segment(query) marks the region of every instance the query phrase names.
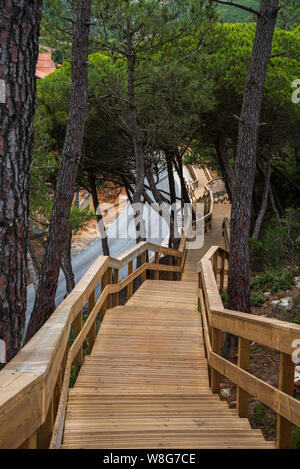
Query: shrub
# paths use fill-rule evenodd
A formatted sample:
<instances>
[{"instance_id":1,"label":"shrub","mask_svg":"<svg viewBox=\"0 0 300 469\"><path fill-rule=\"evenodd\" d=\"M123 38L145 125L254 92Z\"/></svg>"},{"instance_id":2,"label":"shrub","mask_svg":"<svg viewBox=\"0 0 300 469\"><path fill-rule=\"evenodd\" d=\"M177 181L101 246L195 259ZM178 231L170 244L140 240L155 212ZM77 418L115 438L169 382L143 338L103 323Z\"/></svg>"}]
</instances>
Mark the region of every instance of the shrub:
<instances>
[{"instance_id":1,"label":"shrub","mask_svg":"<svg viewBox=\"0 0 300 469\"><path fill-rule=\"evenodd\" d=\"M256 292L262 292L269 291L273 294L281 290L284 291L291 289L294 282L294 270L287 270L283 268L278 269L269 269L251 279L250 285L252 289Z\"/></svg>"},{"instance_id":2,"label":"shrub","mask_svg":"<svg viewBox=\"0 0 300 469\"><path fill-rule=\"evenodd\" d=\"M275 219L269 224L262 237L260 240L258 240L251 238L249 242L250 246L250 254L252 266L258 269L274 267L278 266L285 259L291 264L296 264L296 256L300 251L300 209L288 209L285 217L279 220Z\"/></svg>"},{"instance_id":3,"label":"shrub","mask_svg":"<svg viewBox=\"0 0 300 469\"><path fill-rule=\"evenodd\" d=\"M264 297L256 293L252 293L251 296L250 300L251 306L255 307L259 307L263 305L265 302L266 301Z\"/></svg>"}]
</instances>

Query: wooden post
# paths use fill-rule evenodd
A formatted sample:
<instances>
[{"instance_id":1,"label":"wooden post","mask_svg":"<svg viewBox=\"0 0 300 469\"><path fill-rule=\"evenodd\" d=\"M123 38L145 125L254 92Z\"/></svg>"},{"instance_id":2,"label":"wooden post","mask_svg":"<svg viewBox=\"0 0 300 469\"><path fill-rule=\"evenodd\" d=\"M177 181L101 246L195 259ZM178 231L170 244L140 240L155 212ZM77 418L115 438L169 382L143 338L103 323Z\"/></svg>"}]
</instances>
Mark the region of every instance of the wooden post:
<instances>
[{"instance_id":1,"label":"wooden post","mask_svg":"<svg viewBox=\"0 0 300 469\"><path fill-rule=\"evenodd\" d=\"M159 260L160 254L159 252L155 252L155 264L158 265L159 265ZM159 272L160 271L156 270L154 272L154 280L159 280Z\"/></svg>"},{"instance_id":2,"label":"wooden post","mask_svg":"<svg viewBox=\"0 0 300 469\"><path fill-rule=\"evenodd\" d=\"M37 432L34 432L20 447L20 449L37 449Z\"/></svg>"},{"instance_id":3,"label":"wooden post","mask_svg":"<svg viewBox=\"0 0 300 469\"><path fill-rule=\"evenodd\" d=\"M280 354L279 388L280 390L289 395L293 397L294 389L294 377L295 365L292 361L291 356L282 352ZM290 422L282 416L278 415L277 420L276 447L280 449L291 449L291 442L292 426Z\"/></svg>"},{"instance_id":4,"label":"wooden post","mask_svg":"<svg viewBox=\"0 0 300 469\"><path fill-rule=\"evenodd\" d=\"M108 270L107 270L102 277L101 282L101 295L107 285L108 281ZM107 309L108 302L107 299L104 302L102 307L101 308L101 315L103 316L105 313Z\"/></svg>"},{"instance_id":5,"label":"wooden post","mask_svg":"<svg viewBox=\"0 0 300 469\"><path fill-rule=\"evenodd\" d=\"M250 349L250 341L239 337L238 342L238 366L243 369L247 371L249 369ZM237 409L239 417L244 418L248 417L248 393L241 388L237 386Z\"/></svg>"},{"instance_id":6,"label":"wooden post","mask_svg":"<svg viewBox=\"0 0 300 469\"><path fill-rule=\"evenodd\" d=\"M220 355L221 351L221 331L215 328L211 328L212 342L212 351L215 353ZM211 389L213 394L219 394L220 390L220 380L221 376L219 372L212 368L211 369Z\"/></svg>"},{"instance_id":7,"label":"wooden post","mask_svg":"<svg viewBox=\"0 0 300 469\"><path fill-rule=\"evenodd\" d=\"M225 253L223 250L221 253L221 260L220 277L220 292L223 292L224 290L224 281L225 263Z\"/></svg>"},{"instance_id":8,"label":"wooden post","mask_svg":"<svg viewBox=\"0 0 300 469\"><path fill-rule=\"evenodd\" d=\"M93 348L96 336L96 320L95 320L92 326L88 335L88 339L89 355L91 352L92 348ZM95 289L90 296L88 302L88 313L90 314L95 305Z\"/></svg>"},{"instance_id":9,"label":"wooden post","mask_svg":"<svg viewBox=\"0 0 300 469\"><path fill-rule=\"evenodd\" d=\"M218 284L217 276L218 258L218 251L216 251L213 256L213 270L215 275L216 281Z\"/></svg>"},{"instance_id":10,"label":"wooden post","mask_svg":"<svg viewBox=\"0 0 300 469\"><path fill-rule=\"evenodd\" d=\"M74 334L75 338L77 337L80 332L82 328L82 323L83 319L82 312L81 310L80 313L79 313L74 321ZM74 361L74 365L76 370L77 373L79 368L82 365L83 361L83 344L82 344Z\"/></svg>"},{"instance_id":11,"label":"wooden post","mask_svg":"<svg viewBox=\"0 0 300 469\"><path fill-rule=\"evenodd\" d=\"M145 264L146 262L147 254L147 250L143 252L141 256L141 265ZM141 278L141 283L143 283L146 279L146 270L142 273Z\"/></svg>"},{"instance_id":12,"label":"wooden post","mask_svg":"<svg viewBox=\"0 0 300 469\"><path fill-rule=\"evenodd\" d=\"M113 281L113 279L112 268L108 268L107 271L107 285L111 285ZM107 309L111 308L112 306L112 296L110 293L107 298Z\"/></svg>"},{"instance_id":13,"label":"wooden post","mask_svg":"<svg viewBox=\"0 0 300 469\"><path fill-rule=\"evenodd\" d=\"M168 258L168 262L169 266L172 266L173 264L173 256L169 255ZM169 271L168 274L168 280L172 280L173 277L172 276L173 272L171 271Z\"/></svg>"},{"instance_id":14,"label":"wooden post","mask_svg":"<svg viewBox=\"0 0 300 469\"><path fill-rule=\"evenodd\" d=\"M117 285L119 282L119 271L118 269L114 269L113 282L113 284ZM113 294L113 307L115 307L119 305L119 293L117 292Z\"/></svg>"},{"instance_id":15,"label":"wooden post","mask_svg":"<svg viewBox=\"0 0 300 469\"><path fill-rule=\"evenodd\" d=\"M53 399L51 399L51 401L47 415L46 419L43 425L38 429L37 434L37 445L38 449L48 449L50 444L51 439L54 425L54 410Z\"/></svg>"},{"instance_id":16,"label":"wooden post","mask_svg":"<svg viewBox=\"0 0 300 469\"><path fill-rule=\"evenodd\" d=\"M128 301L131 297L133 293L133 282L130 282L127 287L127 299ZM133 273L133 261L130 261L128 264L128 276Z\"/></svg>"}]
</instances>

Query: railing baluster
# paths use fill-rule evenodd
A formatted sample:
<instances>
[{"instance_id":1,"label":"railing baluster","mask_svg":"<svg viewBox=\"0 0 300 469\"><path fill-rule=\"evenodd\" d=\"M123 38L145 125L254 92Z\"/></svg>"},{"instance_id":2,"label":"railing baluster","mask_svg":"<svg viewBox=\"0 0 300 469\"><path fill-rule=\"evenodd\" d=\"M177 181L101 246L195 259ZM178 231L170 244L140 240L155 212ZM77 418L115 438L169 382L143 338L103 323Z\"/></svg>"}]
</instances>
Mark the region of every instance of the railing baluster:
<instances>
[{"instance_id":1,"label":"railing baluster","mask_svg":"<svg viewBox=\"0 0 300 469\"><path fill-rule=\"evenodd\" d=\"M168 262L169 266L172 266L173 264L173 256L169 255L168 258ZM169 271L168 274L168 280L172 280L173 277L172 276L173 272L171 271Z\"/></svg>"},{"instance_id":2,"label":"railing baluster","mask_svg":"<svg viewBox=\"0 0 300 469\"><path fill-rule=\"evenodd\" d=\"M211 329L212 351L217 354L220 355L221 351L221 332L220 330L213 327ZM211 371L211 389L213 394L219 394L220 390L220 380L221 376L219 372L212 368Z\"/></svg>"},{"instance_id":3,"label":"railing baluster","mask_svg":"<svg viewBox=\"0 0 300 469\"><path fill-rule=\"evenodd\" d=\"M145 264L146 263L147 255L147 250L146 250L142 253L141 258L141 265ZM141 283L143 283L146 279L146 270L142 273L141 278Z\"/></svg>"},{"instance_id":4,"label":"railing baluster","mask_svg":"<svg viewBox=\"0 0 300 469\"><path fill-rule=\"evenodd\" d=\"M133 293L133 282L131 282L128 284L127 291L127 299L128 301L131 297ZM130 261L128 264L128 276L133 273L133 261Z\"/></svg>"},{"instance_id":5,"label":"railing baluster","mask_svg":"<svg viewBox=\"0 0 300 469\"><path fill-rule=\"evenodd\" d=\"M224 290L224 281L225 263L225 253L223 250L221 253L221 259L220 276L220 292L223 292Z\"/></svg>"},{"instance_id":6,"label":"railing baluster","mask_svg":"<svg viewBox=\"0 0 300 469\"><path fill-rule=\"evenodd\" d=\"M83 319L82 310L81 310L74 321L74 338L76 338L80 332L82 328L82 321ZM77 373L79 368L82 364L83 362L83 345L82 345L79 350L77 355L74 361L74 365L75 367Z\"/></svg>"},{"instance_id":7,"label":"railing baluster","mask_svg":"<svg viewBox=\"0 0 300 469\"><path fill-rule=\"evenodd\" d=\"M160 254L159 252L155 252L155 264L158 265L159 263ZM159 280L159 270L155 270L154 273L154 280Z\"/></svg>"},{"instance_id":8,"label":"railing baluster","mask_svg":"<svg viewBox=\"0 0 300 469\"><path fill-rule=\"evenodd\" d=\"M21 446L19 449L37 449L37 432L34 432Z\"/></svg>"},{"instance_id":9,"label":"railing baluster","mask_svg":"<svg viewBox=\"0 0 300 469\"><path fill-rule=\"evenodd\" d=\"M249 369L250 349L250 342L247 340L239 337L238 344L238 366L243 369L247 371ZM248 393L241 388L237 386L237 408L238 414L240 418L248 417Z\"/></svg>"},{"instance_id":10,"label":"railing baluster","mask_svg":"<svg viewBox=\"0 0 300 469\"><path fill-rule=\"evenodd\" d=\"M113 281L112 270L112 268L108 268L107 273L107 285L111 285ZM111 308L112 306L112 296L110 293L107 298L107 309Z\"/></svg>"},{"instance_id":11,"label":"railing baluster","mask_svg":"<svg viewBox=\"0 0 300 469\"><path fill-rule=\"evenodd\" d=\"M119 281L119 271L118 269L114 269L113 282L113 284L117 285ZM119 305L119 294L117 291L113 296L113 305L114 307Z\"/></svg>"},{"instance_id":12,"label":"railing baluster","mask_svg":"<svg viewBox=\"0 0 300 469\"><path fill-rule=\"evenodd\" d=\"M92 348L93 348L96 336L96 320L95 320L88 335L88 341L89 353L91 353ZM88 310L89 314L90 314L95 305L95 289L90 296L88 302Z\"/></svg>"},{"instance_id":13,"label":"railing baluster","mask_svg":"<svg viewBox=\"0 0 300 469\"><path fill-rule=\"evenodd\" d=\"M293 397L294 387L294 379L295 365L292 361L291 356L282 352L280 354L279 388L280 390L289 395ZM291 449L291 440L292 426L290 422L282 416L278 415L277 420L276 447L282 449Z\"/></svg>"},{"instance_id":14,"label":"railing baluster","mask_svg":"<svg viewBox=\"0 0 300 469\"><path fill-rule=\"evenodd\" d=\"M40 449L48 449L49 447L52 435L54 423L54 406L53 399L51 399L51 401L47 415L46 419L43 425L38 429L37 434L37 448Z\"/></svg>"}]
</instances>

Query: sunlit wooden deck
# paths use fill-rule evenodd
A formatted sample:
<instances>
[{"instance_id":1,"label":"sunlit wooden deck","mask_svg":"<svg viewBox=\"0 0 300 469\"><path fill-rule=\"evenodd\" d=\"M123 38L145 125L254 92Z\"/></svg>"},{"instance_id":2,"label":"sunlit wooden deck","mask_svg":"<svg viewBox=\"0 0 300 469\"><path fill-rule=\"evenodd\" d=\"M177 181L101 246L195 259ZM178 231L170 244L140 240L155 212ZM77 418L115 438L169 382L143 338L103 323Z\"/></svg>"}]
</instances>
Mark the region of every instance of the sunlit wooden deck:
<instances>
[{"instance_id":1,"label":"sunlit wooden deck","mask_svg":"<svg viewBox=\"0 0 300 469\"><path fill-rule=\"evenodd\" d=\"M254 448L272 448L275 444L265 441L260 430L251 429L248 419L238 417L236 410L230 410L226 402L222 402L217 395L213 395L209 387L207 361L205 357L201 315L197 310L196 280L193 276L200 253L188 252L186 260L187 271L183 271L183 281L146 280L143 284L124 306L118 306L107 311L91 354L84 362L74 387L69 393L64 433L63 448ZM208 249L222 228L217 224L212 238L202 250Z\"/></svg>"}]
</instances>

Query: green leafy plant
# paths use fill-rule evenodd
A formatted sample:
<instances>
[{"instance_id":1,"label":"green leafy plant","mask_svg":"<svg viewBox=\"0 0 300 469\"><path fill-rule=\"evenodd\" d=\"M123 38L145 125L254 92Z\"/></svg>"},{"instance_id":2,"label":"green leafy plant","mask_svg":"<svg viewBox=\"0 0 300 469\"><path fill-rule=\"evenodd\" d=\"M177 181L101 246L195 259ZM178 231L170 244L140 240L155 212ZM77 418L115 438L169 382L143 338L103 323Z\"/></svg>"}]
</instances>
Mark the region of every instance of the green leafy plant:
<instances>
[{"instance_id":1,"label":"green leafy plant","mask_svg":"<svg viewBox=\"0 0 300 469\"><path fill-rule=\"evenodd\" d=\"M264 297L256 293L252 293L251 296L250 300L251 306L255 307L259 307L263 305L265 302L266 301Z\"/></svg>"},{"instance_id":2,"label":"green leafy plant","mask_svg":"<svg viewBox=\"0 0 300 469\"><path fill-rule=\"evenodd\" d=\"M295 273L293 269L289 270L282 268L279 269L271 269L267 270L263 273L256 276L252 278L250 283L251 289L255 292L262 292L269 291L273 294L281 290L284 291L289 290L293 286Z\"/></svg>"},{"instance_id":3,"label":"green leafy plant","mask_svg":"<svg viewBox=\"0 0 300 469\"><path fill-rule=\"evenodd\" d=\"M259 425L262 425L263 420L265 415L266 409L266 405L261 402L259 402L255 408L256 415L257 417L257 421Z\"/></svg>"}]
</instances>

